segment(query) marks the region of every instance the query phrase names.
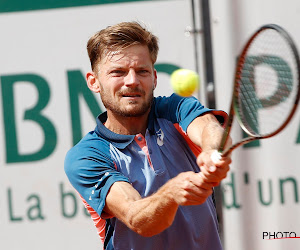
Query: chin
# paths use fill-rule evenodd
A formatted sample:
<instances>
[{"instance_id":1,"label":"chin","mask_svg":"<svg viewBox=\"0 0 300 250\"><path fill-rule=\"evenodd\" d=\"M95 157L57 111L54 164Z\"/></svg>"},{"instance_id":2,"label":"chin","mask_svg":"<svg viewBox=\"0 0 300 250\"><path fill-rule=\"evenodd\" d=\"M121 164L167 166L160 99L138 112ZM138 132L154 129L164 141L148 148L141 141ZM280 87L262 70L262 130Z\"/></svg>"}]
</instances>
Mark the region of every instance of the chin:
<instances>
[{"instance_id":1,"label":"chin","mask_svg":"<svg viewBox=\"0 0 300 250\"><path fill-rule=\"evenodd\" d=\"M147 110L143 109L136 109L132 110L127 110L121 111L122 115L122 116L127 117L139 117L144 115L148 112L148 108Z\"/></svg>"},{"instance_id":2,"label":"chin","mask_svg":"<svg viewBox=\"0 0 300 250\"><path fill-rule=\"evenodd\" d=\"M115 112L124 117L139 117L144 115L148 112L150 108L149 105L144 105L146 104L141 105L137 105L129 104L131 105L126 105L125 107L118 109L120 110L115 110Z\"/></svg>"}]
</instances>

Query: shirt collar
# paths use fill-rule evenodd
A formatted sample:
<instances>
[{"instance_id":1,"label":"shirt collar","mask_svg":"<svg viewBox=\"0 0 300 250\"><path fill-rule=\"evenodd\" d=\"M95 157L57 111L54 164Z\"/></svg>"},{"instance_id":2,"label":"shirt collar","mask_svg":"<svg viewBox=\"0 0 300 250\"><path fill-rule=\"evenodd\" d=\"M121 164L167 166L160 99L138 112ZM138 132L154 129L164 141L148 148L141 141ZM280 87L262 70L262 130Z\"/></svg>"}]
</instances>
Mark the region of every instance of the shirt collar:
<instances>
[{"instance_id":1,"label":"shirt collar","mask_svg":"<svg viewBox=\"0 0 300 250\"><path fill-rule=\"evenodd\" d=\"M151 135L155 134L154 122L155 120L155 98L153 98L153 100L149 114L148 119L148 124L147 128L150 133L151 134L153 134Z\"/></svg>"},{"instance_id":2,"label":"shirt collar","mask_svg":"<svg viewBox=\"0 0 300 250\"><path fill-rule=\"evenodd\" d=\"M113 132L104 126L105 121L106 123L107 117L107 112L104 112L98 116L96 120L97 124L95 131L99 136L111 142L112 144L118 148L123 149L129 145L134 139L135 135L127 135L117 134ZM153 100L149 114L148 120L148 124L147 129L152 135L155 134L154 124L155 116L155 98L153 98Z\"/></svg>"},{"instance_id":3,"label":"shirt collar","mask_svg":"<svg viewBox=\"0 0 300 250\"><path fill-rule=\"evenodd\" d=\"M96 120L97 124L95 131L98 135L99 136L107 140L116 147L120 149L123 149L129 145L134 139L135 135L127 135L117 134L113 132L104 126L104 124L107 119L107 112L104 112L98 116Z\"/></svg>"}]
</instances>

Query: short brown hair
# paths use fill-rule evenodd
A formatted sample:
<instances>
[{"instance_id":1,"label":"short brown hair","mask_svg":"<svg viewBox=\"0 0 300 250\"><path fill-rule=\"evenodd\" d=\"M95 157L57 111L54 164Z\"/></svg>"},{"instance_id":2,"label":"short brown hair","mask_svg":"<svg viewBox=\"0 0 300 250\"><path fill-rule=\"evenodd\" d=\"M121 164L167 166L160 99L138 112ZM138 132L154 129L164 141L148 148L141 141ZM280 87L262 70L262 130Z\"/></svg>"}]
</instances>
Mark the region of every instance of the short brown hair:
<instances>
[{"instance_id":1,"label":"short brown hair","mask_svg":"<svg viewBox=\"0 0 300 250\"><path fill-rule=\"evenodd\" d=\"M110 52L124 49L130 46L135 45L145 45L148 47L153 65L156 61L159 48L158 45L158 38L146 29L136 22L121 22L121 23L108 27L94 34L89 40L87 44L87 49L92 69L93 70L98 62L102 59L103 56Z\"/></svg>"}]
</instances>

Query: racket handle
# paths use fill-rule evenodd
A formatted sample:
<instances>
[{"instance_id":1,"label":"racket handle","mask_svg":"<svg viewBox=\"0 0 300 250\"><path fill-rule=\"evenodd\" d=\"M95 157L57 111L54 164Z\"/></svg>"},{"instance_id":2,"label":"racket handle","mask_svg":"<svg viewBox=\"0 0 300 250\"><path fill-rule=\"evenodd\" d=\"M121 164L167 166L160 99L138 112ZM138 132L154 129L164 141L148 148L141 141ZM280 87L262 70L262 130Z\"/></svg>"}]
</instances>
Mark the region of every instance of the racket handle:
<instances>
[{"instance_id":1,"label":"racket handle","mask_svg":"<svg viewBox=\"0 0 300 250\"><path fill-rule=\"evenodd\" d=\"M211 159L215 165L218 161L220 161L223 155L219 151L215 150L211 155Z\"/></svg>"},{"instance_id":2,"label":"racket handle","mask_svg":"<svg viewBox=\"0 0 300 250\"><path fill-rule=\"evenodd\" d=\"M225 152L220 152L220 153L222 157L226 157L232 152L234 148L228 148L230 149L223 151Z\"/></svg>"}]
</instances>

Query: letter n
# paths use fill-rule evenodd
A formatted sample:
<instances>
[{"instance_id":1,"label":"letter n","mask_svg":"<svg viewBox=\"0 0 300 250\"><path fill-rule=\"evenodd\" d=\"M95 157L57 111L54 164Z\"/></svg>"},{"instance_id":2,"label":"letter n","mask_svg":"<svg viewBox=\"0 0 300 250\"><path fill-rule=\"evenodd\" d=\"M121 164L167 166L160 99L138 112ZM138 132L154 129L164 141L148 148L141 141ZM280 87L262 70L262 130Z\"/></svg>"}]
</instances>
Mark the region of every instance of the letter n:
<instances>
[{"instance_id":1,"label":"letter n","mask_svg":"<svg viewBox=\"0 0 300 250\"><path fill-rule=\"evenodd\" d=\"M82 132L80 115L79 98L83 97L87 104L93 116L96 117L102 112L100 107L93 93L87 87L85 79L82 74L78 69L73 71L69 71L67 72L69 88L70 103L71 109L71 117L73 137L73 146L82 138Z\"/></svg>"}]
</instances>

